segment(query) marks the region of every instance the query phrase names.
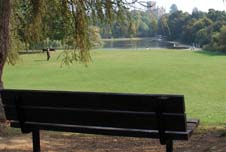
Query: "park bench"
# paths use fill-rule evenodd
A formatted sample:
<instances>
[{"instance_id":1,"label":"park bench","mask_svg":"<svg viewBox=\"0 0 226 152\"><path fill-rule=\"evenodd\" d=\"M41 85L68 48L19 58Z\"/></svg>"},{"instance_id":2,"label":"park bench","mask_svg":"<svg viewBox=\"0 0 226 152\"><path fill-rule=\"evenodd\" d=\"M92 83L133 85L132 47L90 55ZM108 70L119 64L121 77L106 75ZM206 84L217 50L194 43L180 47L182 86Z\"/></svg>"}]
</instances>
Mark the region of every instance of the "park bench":
<instances>
[{"instance_id":1,"label":"park bench","mask_svg":"<svg viewBox=\"0 0 226 152\"><path fill-rule=\"evenodd\" d=\"M43 47L42 52L45 52L49 50L50 51L56 51L56 49L54 48L44 48Z\"/></svg>"},{"instance_id":2,"label":"park bench","mask_svg":"<svg viewBox=\"0 0 226 152\"><path fill-rule=\"evenodd\" d=\"M107 93L91 92L50 91L32 90L16 90L6 89L0 91L7 119L11 122L11 127L21 128L22 133L32 133L33 145L33 152L40 152L40 137L39 132L40 130L63 131L81 133L106 135L149 138L155 138L160 139L160 143L166 146L166 152L173 152L173 140L188 140L191 136L194 130L199 124L199 120L190 120L186 119L184 97L181 95L162 95L140 94Z\"/></svg>"}]
</instances>

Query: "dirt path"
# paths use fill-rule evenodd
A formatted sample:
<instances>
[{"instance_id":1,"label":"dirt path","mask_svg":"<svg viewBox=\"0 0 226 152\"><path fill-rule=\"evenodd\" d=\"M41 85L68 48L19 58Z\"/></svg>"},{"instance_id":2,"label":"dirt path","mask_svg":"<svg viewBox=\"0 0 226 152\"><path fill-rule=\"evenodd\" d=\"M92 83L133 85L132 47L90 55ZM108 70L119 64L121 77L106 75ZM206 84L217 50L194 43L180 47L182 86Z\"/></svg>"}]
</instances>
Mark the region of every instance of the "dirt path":
<instances>
[{"instance_id":1,"label":"dirt path","mask_svg":"<svg viewBox=\"0 0 226 152\"><path fill-rule=\"evenodd\" d=\"M117 137L99 136L79 134L60 133L44 132L44 130L41 134L41 146L43 152L165 152L165 147L160 145L158 140L148 139L131 138L121 137ZM226 130L216 130L213 129L209 130L198 130L193 136L189 142L176 142L174 148L176 152L226 152L226 138L225 134ZM14 137L0 137L0 152L32 152L31 135L29 134L27 135L22 135Z\"/></svg>"}]
</instances>

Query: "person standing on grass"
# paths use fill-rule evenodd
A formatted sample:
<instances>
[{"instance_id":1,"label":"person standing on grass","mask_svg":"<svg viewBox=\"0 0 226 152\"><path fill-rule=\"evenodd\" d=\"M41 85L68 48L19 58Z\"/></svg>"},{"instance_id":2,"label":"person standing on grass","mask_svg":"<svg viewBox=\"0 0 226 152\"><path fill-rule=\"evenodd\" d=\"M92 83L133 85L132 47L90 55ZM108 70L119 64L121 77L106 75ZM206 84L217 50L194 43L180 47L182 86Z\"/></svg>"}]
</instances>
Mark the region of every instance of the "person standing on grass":
<instances>
[{"instance_id":1,"label":"person standing on grass","mask_svg":"<svg viewBox=\"0 0 226 152\"><path fill-rule=\"evenodd\" d=\"M48 47L46 53L47 51L47 60L48 62L51 56L50 55L50 49Z\"/></svg>"}]
</instances>

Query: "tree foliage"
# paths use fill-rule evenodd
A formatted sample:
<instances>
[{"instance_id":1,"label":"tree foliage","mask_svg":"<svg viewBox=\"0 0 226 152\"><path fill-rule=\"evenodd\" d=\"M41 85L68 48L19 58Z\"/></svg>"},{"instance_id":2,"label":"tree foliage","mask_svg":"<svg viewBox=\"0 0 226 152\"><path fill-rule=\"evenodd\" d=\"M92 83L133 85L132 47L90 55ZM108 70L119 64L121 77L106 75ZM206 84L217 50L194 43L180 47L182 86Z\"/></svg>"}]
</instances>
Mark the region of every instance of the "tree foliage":
<instances>
[{"instance_id":1,"label":"tree foliage","mask_svg":"<svg viewBox=\"0 0 226 152\"><path fill-rule=\"evenodd\" d=\"M188 44L192 45L193 43L196 45L208 50L218 51L222 51L226 52L225 49L224 42L224 32L225 28L223 28L226 24L226 12L222 11L218 11L213 9L208 9L210 10L206 13L207 12L202 12L195 8L192 13L192 14L185 13L181 11L177 11L173 13L162 16L159 20L158 30L158 34L160 34L166 36L171 40L174 40L182 42ZM167 30L168 28L169 33L168 35Z\"/></svg>"},{"instance_id":2,"label":"tree foliage","mask_svg":"<svg viewBox=\"0 0 226 152\"><path fill-rule=\"evenodd\" d=\"M73 42L74 50L73 54L76 54L75 60L83 62L89 62L90 58L89 51L92 45L89 38L90 34L90 26L94 25L98 22L99 23L106 23L111 24L115 19L121 20L125 17L129 5L136 2L129 3L125 0L60 0L13 0L10 4L14 3L13 8L16 12L11 17L16 18L18 27L16 32L19 40L26 44L27 48L32 45L36 43L40 43L48 38L52 40L63 40L66 44L68 41Z\"/></svg>"},{"instance_id":3,"label":"tree foliage","mask_svg":"<svg viewBox=\"0 0 226 152\"><path fill-rule=\"evenodd\" d=\"M101 34L103 38L121 38L128 37L126 38L133 37L151 37L156 35L158 31L158 17L153 13L147 12L149 11L135 10L129 10L131 11L127 11L128 16L124 18L123 22L119 23L120 22L114 22L111 27L104 25L106 26L101 26L102 29ZM111 31L107 34L106 35L106 31Z\"/></svg>"},{"instance_id":4,"label":"tree foliage","mask_svg":"<svg viewBox=\"0 0 226 152\"><path fill-rule=\"evenodd\" d=\"M170 8L170 14L174 13L178 11L178 8L176 4L172 4Z\"/></svg>"}]
</instances>

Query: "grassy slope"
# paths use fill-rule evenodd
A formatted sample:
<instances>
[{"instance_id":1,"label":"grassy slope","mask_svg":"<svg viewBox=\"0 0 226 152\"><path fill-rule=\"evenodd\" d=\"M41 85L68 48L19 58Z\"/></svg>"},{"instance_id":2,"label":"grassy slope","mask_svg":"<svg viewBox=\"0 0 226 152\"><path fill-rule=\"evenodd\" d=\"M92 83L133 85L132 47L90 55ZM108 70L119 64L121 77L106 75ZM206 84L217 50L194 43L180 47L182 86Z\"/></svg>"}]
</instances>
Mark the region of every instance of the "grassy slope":
<instances>
[{"instance_id":1,"label":"grassy slope","mask_svg":"<svg viewBox=\"0 0 226 152\"><path fill-rule=\"evenodd\" d=\"M200 118L203 123L210 125L226 125L226 119L226 56L217 54L206 53L186 51L162 50L151 51L144 50L140 51L93 51L93 63L88 66L88 68L81 64L75 64L69 67L60 68L60 60L57 60L59 53L53 53L50 62L45 61L47 55L43 54L29 55L24 55L21 62L15 66L7 66L4 73L5 87L10 88L35 89L69 90L90 91L124 92L170 94L181 94L185 95L186 109L189 117Z\"/></svg>"}]
</instances>

